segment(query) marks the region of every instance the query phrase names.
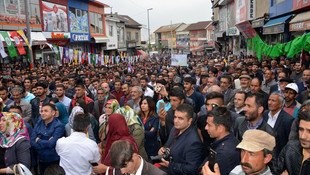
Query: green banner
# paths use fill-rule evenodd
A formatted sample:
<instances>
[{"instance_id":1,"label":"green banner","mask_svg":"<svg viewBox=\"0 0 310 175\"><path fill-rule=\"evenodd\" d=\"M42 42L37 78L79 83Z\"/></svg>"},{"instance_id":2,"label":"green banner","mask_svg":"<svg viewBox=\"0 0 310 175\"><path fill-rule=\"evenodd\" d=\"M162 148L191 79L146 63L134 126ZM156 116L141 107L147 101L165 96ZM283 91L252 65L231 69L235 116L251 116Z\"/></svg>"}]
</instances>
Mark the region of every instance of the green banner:
<instances>
[{"instance_id":1,"label":"green banner","mask_svg":"<svg viewBox=\"0 0 310 175\"><path fill-rule=\"evenodd\" d=\"M7 32L0 32L6 42L10 57L14 57L17 56L17 53L15 48Z\"/></svg>"}]
</instances>

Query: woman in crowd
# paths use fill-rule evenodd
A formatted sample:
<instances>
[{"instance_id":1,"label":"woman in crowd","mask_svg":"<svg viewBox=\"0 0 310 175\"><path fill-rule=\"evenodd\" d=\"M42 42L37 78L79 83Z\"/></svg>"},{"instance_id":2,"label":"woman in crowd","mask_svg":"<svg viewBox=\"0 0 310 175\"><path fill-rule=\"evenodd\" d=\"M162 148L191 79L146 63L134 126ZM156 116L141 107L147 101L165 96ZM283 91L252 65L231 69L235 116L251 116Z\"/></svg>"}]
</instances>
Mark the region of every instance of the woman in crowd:
<instances>
[{"instance_id":1,"label":"woman in crowd","mask_svg":"<svg viewBox=\"0 0 310 175\"><path fill-rule=\"evenodd\" d=\"M64 104L61 101L60 103L56 97L52 97L49 102L52 104L53 104L57 107L56 116L59 121L60 121L65 127L68 122L69 116L69 115Z\"/></svg>"},{"instance_id":2,"label":"woman in crowd","mask_svg":"<svg viewBox=\"0 0 310 175\"><path fill-rule=\"evenodd\" d=\"M126 140L130 142L134 147L136 152L139 153L137 145L135 141L131 135L125 119L121 114L113 114L108 117L107 131L108 129L107 136L107 137L104 148L104 152L98 166L93 166L93 169L95 173L99 174L103 174L107 171L109 166L111 166L110 157L109 151L111 146L115 141L120 140Z\"/></svg>"},{"instance_id":3,"label":"woman in crowd","mask_svg":"<svg viewBox=\"0 0 310 175\"><path fill-rule=\"evenodd\" d=\"M9 113L5 112L0 114L0 129L1 133L0 148L0 174L12 174L14 165L20 163L24 165L29 169L31 165L30 144L28 132L25 124L21 116L15 113Z\"/></svg>"},{"instance_id":4,"label":"woman in crowd","mask_svg":"<svg viewBox=\"0 0 310 175\"><path fill-rule=\"evenodd\" d=\"M140 102L140 109L141 109L138 114L144 124L144 128L145 138L144 146L148 156L155 156L158 154L159 146L157 139L157 134L159 122L159 119L155 111L155 105L154 100L150 97L146 96L145 98L144 96Z\"/></svg>"}]
</instances>

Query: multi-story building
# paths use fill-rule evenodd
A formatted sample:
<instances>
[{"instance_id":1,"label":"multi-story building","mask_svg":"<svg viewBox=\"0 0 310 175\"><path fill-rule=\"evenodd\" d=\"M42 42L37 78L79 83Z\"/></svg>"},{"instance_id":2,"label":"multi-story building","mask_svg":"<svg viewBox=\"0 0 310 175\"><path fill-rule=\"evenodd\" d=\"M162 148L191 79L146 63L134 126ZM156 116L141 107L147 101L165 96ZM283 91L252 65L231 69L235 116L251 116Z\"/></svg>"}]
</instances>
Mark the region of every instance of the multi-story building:
<instances>
[{"instance_id":1,"label":"multi-story building","mask_svg":"<svg viewBox=\"0 0 310 175\"><path fill-rule=\"evenodd\" d=\"M190 34L188 30L185 29L191 24L185 24L176 29L176 49L178 54L190 54Z\"/></svg>"}]
</instances>

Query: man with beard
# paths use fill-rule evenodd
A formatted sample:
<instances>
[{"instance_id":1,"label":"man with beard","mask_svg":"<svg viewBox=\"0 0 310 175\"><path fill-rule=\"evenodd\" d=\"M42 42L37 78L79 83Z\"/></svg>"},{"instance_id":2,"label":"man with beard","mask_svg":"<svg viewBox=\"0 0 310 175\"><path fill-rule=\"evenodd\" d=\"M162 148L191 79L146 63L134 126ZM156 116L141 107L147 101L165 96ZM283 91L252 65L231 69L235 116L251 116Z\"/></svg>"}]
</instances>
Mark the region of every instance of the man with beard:
<instances>
[{"instance_id":1,"label":"man with beard","mask_svg":"<svg viewBox=\"0 0 310 175\"><path fill-rule=\"evenodd\" d=\"M7 97L10 95L10 94L8 90L5 86L1 86L0 89L0 97L3 101L3 104L7 105L1 110L4 112L8 112L9 110L9 109L8 105L14 101Z\"/></svg>"},{"instance_id":2,"label":"man with beard","mask_svg":"<svg viewBox=\"0 0 310 175\"><path fill-rule=\"evenodd\" d=\"M267 164L272 160L272 152L275 146L275 138L269 134L263 131L254 129L255 130L249 130L245 132L241 143L238 144L236 148L241 149L241 160L240 165L236 166L228 175L272 175L270 168ZM209 161L204 166L202 171L203 175L220 175L220 171L221 167L216 163L214 167L214 172L211 171L209 167Z\"/></svg>"},{"instance_id":3,"label":"man with beard","mask_svg":"<svg viewBox=\"0 0 310 175\"><path fill-rule=\"evenodd\" d=\"M288 174L293 175L298 173L300 175L305 175L309 174L310 170L310 115L310 110L305 110L307 111L300 112L298 115L299 129L299 140L292 140L288 142L281 152L278 159L278 164L277 168L278 168L275 173L279 174L283 173L283 175Z\"/></svg>"},{"instance_id":4,"label":"man with beard","mask_svg":"<svg viewBox=\"0 0 310 175\"><path fill-rule=\"evenodd\" d=\"M37 84L36 82L37 92L37 97L32 100L31 101L30 103L32 107L32 119L31 119L33 126L35 126L39 119L39 117L41 113L41 109L44 104L48 103L50 98L49 97L48 98L46 94L48 90L47 86L44 82L40 81Z\"/></svg>"},{"instance_id":5,"label":"man with beard","mask_svg":"<svg viewBox=\"0 0 310 175\"><path fill-rule=\"evenodd\" d=\"M244 113L245 111L245 117L240 117L235 120L235 123L233 129L236 138L240 140L241 142L243 134L246 130L255 129L263 130L272 135L274 135L274 131L273 130L263 119L263 113L264 109L263 105L264 101L263 96L259 93L250 93L246 99L245 102Z\"/></svg>"},{"instance_id":6,"label":"man with beard","mask_svg":"<svg viewBox=\"0 0 310 175\"><path fill-rule=\"evenodd\" d=\"M232 105L234 98L234 96L235 92L231 89L232 87L232 79L230 75L223 75L220 80L220 86L222 90L222 92L224 95L224 105L228 106Z\"/></svg>"},{"instance_id":7,"label":"man with beard","mask_svg":"<svg viewBox=\"0 0 310 175\"><path fill-rule=\"evenodd\" d=\"M99 123L99 117L105 112L104 107L107 100L106 101L105 96L106 92L104 88L99 88L97 91L97 100L95 100L94 105L94 116Z\"/></svg>"},{"instance_id":8,"label":"man with beard","mask_svg":"<svg viewBox=\"0 0 310 175\"><path fill-rule=\"evenodd\" d=\"M156 74L152 74L150 78L151 81L147 84L152 87L153 87L153 90L155 88L156 84Z\"/></svg>"},{"instance_id":9,"label":"man with beard","mask_svg":"<svg viewBox=\"0 0 310 175\"><path fill-rule=\"evenodd\" d=\"M285 98L285 102L283 108L283 110L293 117L296 118L297 118L298 113L301 106L301 104L295 100L297 98L298 94L298 88L296 84L297 83L289 83L285 88L285 92L284 94Z\"/></svg>"},{"instance_id":10,"label":"man with beard","mask_svg":"<svg viewBox=\"0 0 310 175\"><path fill-rule=\"evenodd\" d=\"M66 96L65 95L65 86L62 84L58 84L60 85L56 85L56 97L58 98L59 102L62 102L65 106L67 110L68 111L69 111L70 103L71 103L71 99Z\"/></svg>"},{"instance_id":11,"label":"man with beard","mask_svg":"<svg viewBox=\"0 0 310 175\"><path fill-rule=\"evenodd\" d=\"M112 91L111 92L116 98L119 103L121 98L122 97L124 96L124 92L121 90L122 84L121 79L117 78L119 79L115 79L114 84L114 88L116 88Z\"/></svg>"},{"instance_id":12,"label":"man with beard","mask_svg":"<svg viewBox=\"0 0 310 175\"><path fill-rule=\"evenodd\" d=\"M127 83L126 83L122 85L122 90L124 94L125 95L121 97L120 102L120 107L126 106L127 105L127 101L131 99L131 95L130 94L131 90L131 86Z\"/></svg>"}]
</instances>

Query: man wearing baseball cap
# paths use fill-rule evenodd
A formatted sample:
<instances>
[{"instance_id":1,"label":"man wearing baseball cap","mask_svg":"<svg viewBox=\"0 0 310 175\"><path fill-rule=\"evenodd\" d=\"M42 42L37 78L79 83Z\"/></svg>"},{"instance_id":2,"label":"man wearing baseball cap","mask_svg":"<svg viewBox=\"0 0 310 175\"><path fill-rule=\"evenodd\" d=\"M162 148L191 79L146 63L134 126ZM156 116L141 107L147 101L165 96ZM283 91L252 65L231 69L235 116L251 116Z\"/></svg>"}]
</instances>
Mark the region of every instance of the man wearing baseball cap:
<instances>
[{"instance_id":1,"label":"man wearing baseball cap","mask_svg":"<svg viewBox=\"0 0 310 175\"><path fill-rule=\"evenodd\" d=\"M244 133L242 141L235 147L241 149L241 160L240 165L236 166L229 174L230 175L272 175L270 168L266 165L272 160L272 152L274 148L276 143L275 138L266 132L261 130L254 129L252 130L248 130ZM215 172L212 172L209 167L209 161L204 166L202 171L204 175L220 175L219 167L216 163L214 167Z\"/></svg>"},{"instance_id":2,"label":"man wearing baseball cap","mask_svg":"<svg viewBox=\"0 0 310 175\"><path fill-rule=\"evenodd\" d=\"M299 109L301 105L300 103L296 101L296 99L298 96L298 87L296 83L289 83L285 88L284 97L285 95L285 102L283 108L283 110L295 118L297 117Z\"/></svg>"}]
</instances>

